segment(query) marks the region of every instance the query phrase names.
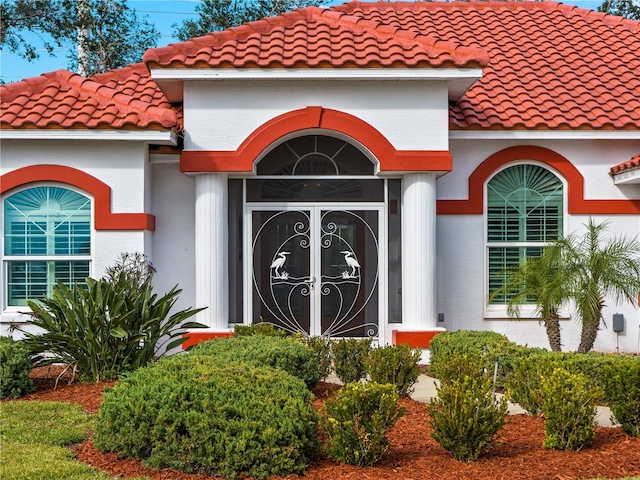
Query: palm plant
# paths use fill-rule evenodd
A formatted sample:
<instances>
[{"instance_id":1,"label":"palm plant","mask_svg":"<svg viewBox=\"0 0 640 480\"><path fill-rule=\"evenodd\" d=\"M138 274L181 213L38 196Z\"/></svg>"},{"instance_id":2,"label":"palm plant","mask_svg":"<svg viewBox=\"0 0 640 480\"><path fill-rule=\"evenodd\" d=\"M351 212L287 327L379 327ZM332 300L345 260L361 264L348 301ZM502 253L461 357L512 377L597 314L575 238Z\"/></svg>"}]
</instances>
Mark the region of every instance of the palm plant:
<instances>
[{"instance_id":1,"label":"palm plant","mask_svg":"<svg viewBox=\"0 0 640 480\"><path fill-rule=\"evenodd\" d=\"M590 218L585 235L579 236L569 235L555 242L551 248L555 255L560 255L562 259L564 281L571 290L571 297L575 302L577 313L582 325L581 337L578 353L586 353L592 349L599 329L606 297L612 297L617 304L622 300L633 302L640 290L640 243L637 237L630 240L621 235L605 242L603 237L607 227L607 221L597 225Z\"/></svg>"},{"instance_id":2,"label":"palm plant","mask_svg":"<svg viewBox=\"0 0 640 480\"><path fill-rule=\"evenodd\" d=\"M505 272L505 279L501 288L490 293L490 303L497 297L507 298L507 311L510 316L520 317L520 305L527 304L535 305L537 313L545 327L550 346L553 351L561 351L561 335L559 310L561 305L569 298L569 291L562 271L561 252L557 249L545 247L541 256L536 258L528 258L524 263Z\"/></svg>"}]
</instances>

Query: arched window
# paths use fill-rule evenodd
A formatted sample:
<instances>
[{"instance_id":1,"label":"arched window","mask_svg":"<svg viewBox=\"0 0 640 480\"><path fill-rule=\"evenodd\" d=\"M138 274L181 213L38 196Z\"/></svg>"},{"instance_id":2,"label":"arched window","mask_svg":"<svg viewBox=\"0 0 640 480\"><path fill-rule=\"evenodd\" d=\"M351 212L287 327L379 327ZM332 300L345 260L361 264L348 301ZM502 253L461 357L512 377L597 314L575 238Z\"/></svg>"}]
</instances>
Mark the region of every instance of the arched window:
<instances>
[{"instance_id":1,"label":"arched window","mask_svg":"<svg viewBox=\"0 0 640 480\"><path fill-rule=\"evenodd\" d=\"M374 165L368 157L353 145L341 139L322 135L307 135L287 140L265 155L257 165L258 176L274 176L267 180L251 180L248 201L280 201L286 199L296 201L324 201L335 200L358 201L380 201L384 199L381 179L368 180L349 178L355 176L374 176Z\"/></svg>"},{"instance_id":2,"label":"arched window","mask_svg":"<svg viewBox=\"0 0 640 480\"><path fill-rule=\"evenodd\" d=\"M562 236L563 222L563 185L560 179L550 171L537 165L522 164L509 167L496 174L487 184L487 223L488 275L488 289L490 293L500 288L504 280L504 271L511 267L520 265L529 257L539 257L545 244ZM496 296L492 303L505 304L509 299L503 296Z\"/></svg>"},{"instance_id":3,"label":"arched window","mask_svg":"<svg viewBox=\"0 0 640 480\"><path fill-rule=\"evenodd\" d=\"M68 189L51 186L39 186L18 192L4 198L4 258L6 277L6 290L7 306L24 306L28 300L34 300L50 294L57 281L61 281L67 284L83 283L90 272L91 238L91 200L83 195Z\"/></svg>"}]
</instances>

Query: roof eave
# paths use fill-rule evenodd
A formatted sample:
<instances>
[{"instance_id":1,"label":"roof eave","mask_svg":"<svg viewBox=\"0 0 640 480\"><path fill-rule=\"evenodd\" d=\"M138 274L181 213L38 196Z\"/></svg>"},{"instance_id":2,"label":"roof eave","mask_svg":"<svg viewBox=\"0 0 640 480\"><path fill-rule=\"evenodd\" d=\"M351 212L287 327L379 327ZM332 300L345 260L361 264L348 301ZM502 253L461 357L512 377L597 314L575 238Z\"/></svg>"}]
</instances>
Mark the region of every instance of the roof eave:
<instances>
[{"instance_id":1,"label":"roof eave","mask_svg":"<svg viewBox=\"0 0 640 480\"><path fill-rule=\"evenodd\" d=\"M633 168L635 169L626 170L612 175L613 180L615 185L636 184L640 184L640 168Z\"/></svg>"},{"instance_id":2,"label":"roof eave","mask_svg":"<svg viewBox=\"0 0 640 480\"><path fill-rule=\"evenodd\" d=\"M179 142L179 134L174 130L122 130L100 129L8 129L4 128L0 130L0 139L5 140L80 140L123 141L131 141L151 143L157 145L169 145L176 146Z\"/></svg>"},{"instance_id":3,"label":"roof eave","mask_svg":"<svg viewBox=\"0 0 640 480\"><path fill-rule=\"evenodd\" d=\"M496 128L457 129L450 124L449 135L449 140L525 140L529 141L536 140L640 140L640 130L625 130L567 129L557 130L533 128L512 129L504 128L500 129Z\"/></svg>"},{"instance_id":4,"label":"roof eave","mask_svg":"<svg viewBox=\"0 0 640 480\"><path fill-rule=\"evenodd\" d=\"M482 68L327 68L157 68L151 67L150 71L152 78L160 87L171 102L182 101L183 82L194 80L278 80L283 81L306 80L377 81L446 81L449 86L449 98L457 99L475 83L482 75Z\"/></svg>"}]
</instances>

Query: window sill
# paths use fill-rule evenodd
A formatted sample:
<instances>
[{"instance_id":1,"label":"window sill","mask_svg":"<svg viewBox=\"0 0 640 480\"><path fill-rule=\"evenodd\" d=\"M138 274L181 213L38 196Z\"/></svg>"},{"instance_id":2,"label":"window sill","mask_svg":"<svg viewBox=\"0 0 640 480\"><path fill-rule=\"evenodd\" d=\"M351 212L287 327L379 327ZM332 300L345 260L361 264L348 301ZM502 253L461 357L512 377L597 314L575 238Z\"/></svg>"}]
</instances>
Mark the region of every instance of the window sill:
<instances>
[{"instance_id":1,"label":"window sill","mask_svg":"<svg viewBox=\"0 0 640 480\"><path fill-rule=\"evenodd\" d=\"M484 309L483 316L485 320L525 320L523 321L532 320L539 321L541 320L540 316L536 311L536 307L532 306L522 306L520 309L520 314L518 317L510 316L507 312L506 306L491 306ZM565 309L561 309L559 312L560 320L569 320L571 317L569 311Z\"/></svg>"},{"instance_id":2,"label":"window sill","mask_svg":"<svg viewBox=\"0 0 640 480\"><path fill-rule=\"evenodd\" d=\"M31 312L29 308L25 306L26 307L9 307L3 311L0 315L0 323L28 323L31 317Z\"/></svg>"}]
</instances>

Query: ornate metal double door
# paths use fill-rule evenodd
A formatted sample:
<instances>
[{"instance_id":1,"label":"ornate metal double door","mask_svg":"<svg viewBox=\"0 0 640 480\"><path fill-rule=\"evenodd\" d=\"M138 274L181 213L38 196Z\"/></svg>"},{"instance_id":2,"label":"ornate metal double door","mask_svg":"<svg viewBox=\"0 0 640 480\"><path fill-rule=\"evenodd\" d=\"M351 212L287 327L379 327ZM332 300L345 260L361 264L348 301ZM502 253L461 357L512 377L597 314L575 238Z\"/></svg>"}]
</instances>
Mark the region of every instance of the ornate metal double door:
<instances>
[{"instance_id":1,"label":"ornate metal double door","mask_svg":"<svg viewBox=\"0 0 640 480\"><path fill-rule=\"evenodd\" d=\"M335 208L329 205L307 206L299 208L289 207L283 209L249 208L251 223L251 274L252 290L250 310L253 322L266 322L292 332L299 331L310 335L345 336L350 337L379 336L380 249L379 234L382 208L357 205L353 209Z\"/></svg>"}]
</instances>

